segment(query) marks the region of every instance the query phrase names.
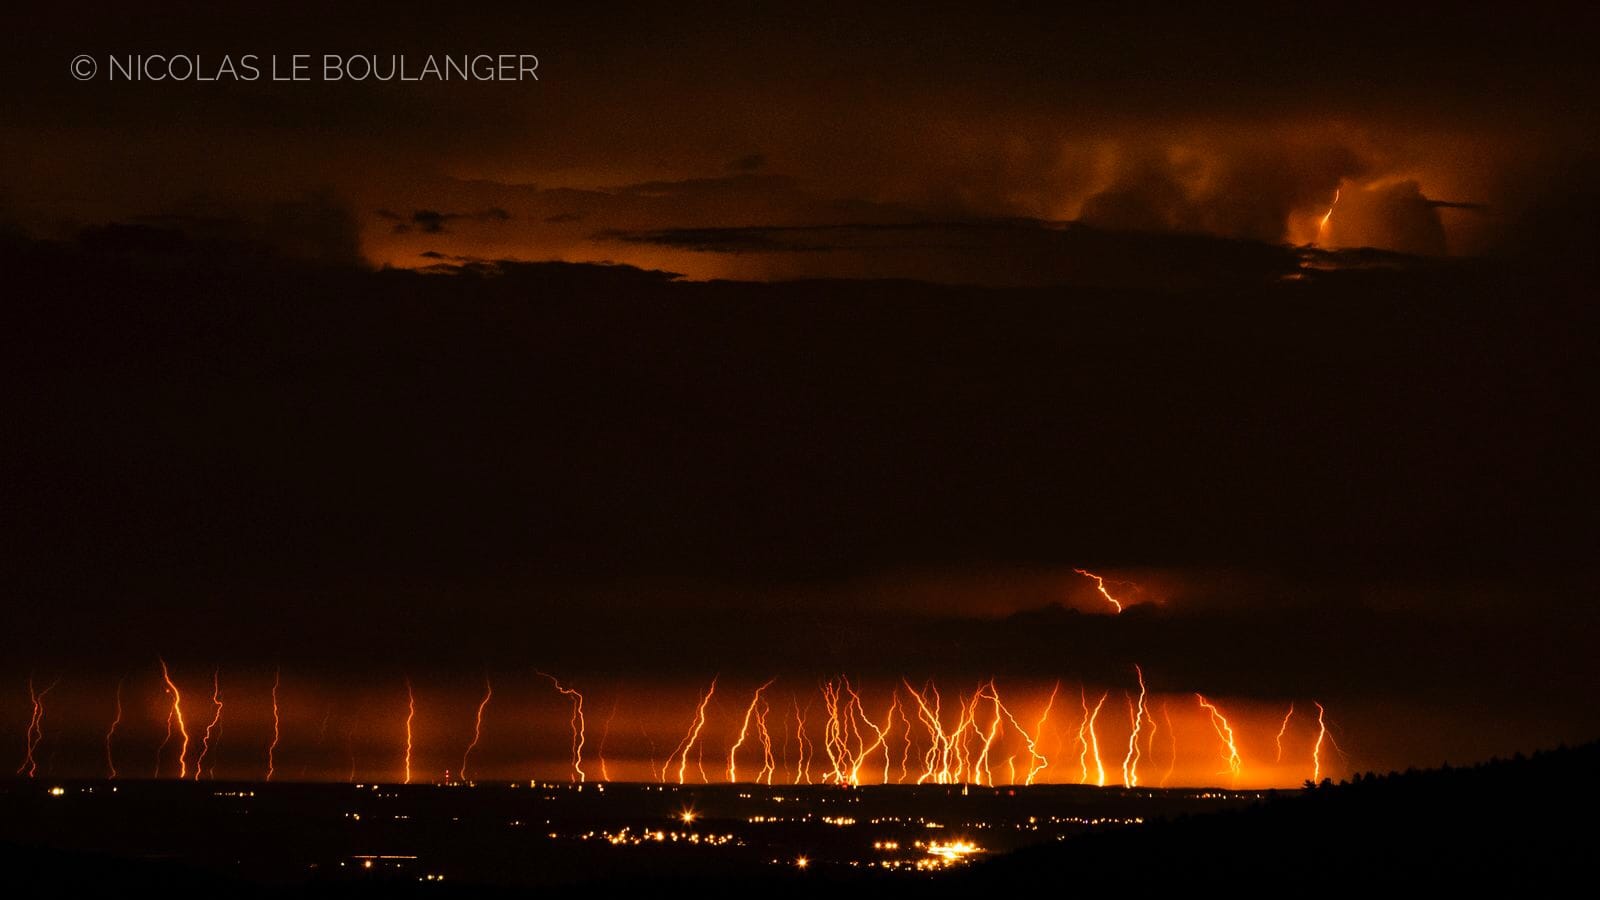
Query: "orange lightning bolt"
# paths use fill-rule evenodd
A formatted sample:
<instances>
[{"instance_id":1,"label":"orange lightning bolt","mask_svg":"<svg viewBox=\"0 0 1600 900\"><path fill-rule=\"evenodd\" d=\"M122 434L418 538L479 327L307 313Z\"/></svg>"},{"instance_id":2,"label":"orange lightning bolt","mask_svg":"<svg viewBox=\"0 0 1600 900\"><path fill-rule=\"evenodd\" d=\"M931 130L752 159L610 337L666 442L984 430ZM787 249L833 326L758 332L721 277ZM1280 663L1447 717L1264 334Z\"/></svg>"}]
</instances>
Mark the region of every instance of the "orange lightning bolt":
<instances>
[{"instance_id":1,"label":"orange lightning bolt","mask_svg":"<svg viewBox=\"0 0 1600 900\"><path fill-rule=\"evenodd\" d=\"M115 713L114 718L107 731L104 740L109 780L114 780L117 776L117 771L114 763L113 746L114 736L123 718L122 697L123 679L119 679L116 690L115 699Z\"/></svg>"},{"instance_id":2,"label":"orange lightning bolt","mask_svg":"<svg viewBox=\"0 0 1600 900\"><path fill-rule=\"evenodd\" d=\"M1099 575L1083 569L1074 569L1075 572L1088 578L1095 580L1098 592L1113 606L1116 613L1123 612L1123 604L1110 594L1105 585L1105 578Z\"/></svg>"},{"instance_id":3,"label":"orange lightning bolt","mask_svg":"<svg viewBox=\"0 0 1600 900\"><path fill-rule=\"evenodd\" d=\"M1275 737L1276 753L1275 762L1281 762L1283 751L1283 747L1282 742L1287 730L1289 723L1294 711L1294 705L1292 701L1283 719L1280 728Z\"/></svg>"},{"instance_id":4,"label":"orange lightning bolt","mask_svg":"<svg viewBox=\"0 0 1600 900\"><path fill-rule=\"evenodd\" d=\"M1057 680L1031 734L1021 725L1007 708L1002 705L1001 709L1010 721L1013 727L1022 737L1027 747L1030 757L1029 769L1025 777L1024 785L1032 785L1039 772L1048 767L1048 760L1038 751L1038 742L1043 738L1045 723L1061 686ZM1016 782L1013 757L1013 765L1012 784Z\"/></svg>"},{"instance_id":5,"label":"orange lightning bolt","mask_svg":"<svg viewBox=\"0 0 1600 900\"><path fill-rule=\"evenodd\" d=\"M1328 226L1335 208L1340 198L1342 192L1342 188L1336 188L1335 195L1327 211L1321 218L1319 222L1318 235L1319 241Z\"/></svg>"},{"instance_id":6,"label":"orange lightning bolt","mask_svg":"<svg viewBox=\"0 0 1600 900\"><path fill-rule=\"evenodd\" d=\"M172 725L175 721L181 739L179 759L180 763L179 780L187 778L187 763L186 758L189 742L189 738L181 706L181 695L176 685L171 678L167 665L162 658L158 657L165 686L164 690L173 696L168 718L168 740L170 737ZM164 739L162 747L167 745ZM159 766L159 749L158 751L158 770Z\"/></svg>"},{"instance_id":7,"label":"orange lightning bolt","mask_svg":"<svg viewBox=\"0 0 1600 900\"><path fill-rule=\"evenodd\" d=\"M609 782L610 780L605 754L605 749L608 741L610 729L618 707L618 698L614 697L613 704L604 726L598 754L600 764L602 781Z\"/></svg>"},{"instance_id":8,"label":"orange lightning bolt","mask_svg":"<svg viewBox=\"0 0 1600 900\"><path fill-rule=\"evenodd\" d=\"M404 784L410 784L412 775L411 766L413 743L413 722L416 709L414 693L412 684L407 677L405 683L408 700L408 711L405 721L404 732L405 736L404 753Z\"/></svg>"},{"instance_id":9,"label":"orange lightning bolt","mask_svg":"<svg viewBox=\"0 0 1600 900\"><path fill-rule=\"evenodd\" d=\"M1226 750L1225 758L1229 772L1236 783L1242 769L1242 761L1238 751L1233 729L1226 718L1216 706L1197 693L1196 696L1200 705L1208 711L1211 723Z\"/></svg>"},{"instance_id":10,"label":"orange lightning bolt","mask_svg":"<svg viewBox=\"0 0 1600 900\"><path fill-rule=\"evenodd\" d=\"M1123 764L1124 785L1128 787L1137 787L1139 782L1137 769L1140 756L1138 741L1144 721L1148 716L1146 709L1146 688L1142 675L1142 669L1135 664L1139 687L1139 693L1136 709L1130 699L1130 715L1132 719L1132 729L1129 740L1129 748ZM1152 728L1155 724L1151 719Z\"/></svg>"},{"instance_id":11,"label":"orange lightning bolt","mask_svg":"<svg viewBox=\"0 0 1600 900\"><path fill-rule=\"evenodd\" d=\"M26 753L24 759L16 773L31 778L36 777L37 767L35 752L42 741L42 724L45 712L44 697L59 682L54 682L42 691L35 691L33 678L29 676L27 683L31 706L30 722L26 733Z\"/></svg>"},{"instance_id":12,"label":"orange lightning bolt","mask_svg":"<svg viewBox=\"0 0 1600 900\"><path fill-rule=\"evenodd\" d=\"M756 689L745 711L737 737L729 750L728 781L732 783L737 781L736 766L736 755L739 748L747 738L750 727L757 714L757 707L761 703L763 692L772 684L775 679L770 679Z\"/></svg>"},{"instance_id":13,"label":"orange lightning bolt","mask_svg":"<svg viewBox=\"0 0 1600 900\"><path fill-rule=\"evenodd\" d=\"M1105 692L1091 711L1086 699L1086 694L1080 685L1080 698L1084 714L1080 726L1077 740L1081 748L1080 757L1081 783L1087 783L1089 778L1088 759L1092 752L1097 773L1096 784L1101 787L1105 787L1105 777L1104 766L1101 758L1095 724L1098 716L1110 692Z\"/></svg>"},{"instance_id":14,"label":"orange lightning bolt","mask_svg":"<svg viewBox=\"0 0 1600 900\"><path fill-rule=\"evenodd\" d=\"M706 722L706 709L716 687L717 679L715 676L698 702L694 719L688 732L667 760L662 769L662 780L665 781L665 774L675 756L680 757L678 772L678 784L686 784L687 764L689 752L693 749Z\"/></svg>"},{"instance_id":15,"label":"orange lightning bolt","mask_svg":"<svg viewBox=\"0 0 1600 900\"><path fill-rule=\"evenodd\" d=\"M476 708L473 738L464 752L460 770L460 780L465 783L471 782L468 775L468 765L471 754L480 742L484 712L492 697L492 684L486 675L485 682L485 694Z\"/></svg>"},{"instance_id":16,"label":"orange lightning bolt","mask_svg":"<svg viewBox=\"0 0 1600 900\"><path fill-rule=\"evenodd\" d=\"M1165 788L1175 769L1177 758L1177 740L1176 733L1172 726L1169 707L1168 703L1164 700L1162 704L1163 718L1169 738L1169 763L1160 785Z\"/></svg>"},{"instance_id":17,"label":"orange lightning bolt","mask_svg":"<svg viewBox=\"0 0 1600 900\"><path fill-rule=\"evenodd\" d=\"M281 670L275 670L274 680L270 694L272 713L273 731L267 754L267 768L264 781L271 782L275 769L275 752L280 740L280 713L278 695L281 679Z\"/></svg>"},{"instance_id":18,"label":"orange lightning bolt","mask_svg":"<svg viewBox=\"0 0 1600 900\"><path fill-rule=\"evenodd\" d=\"M805 725L811 702L809 699L806 708L802 710L796 697L791 698L795 714L797 755L794 780L795 784L805 783L810 784L812 779L809 771L810 761L808 757L808 751L814 752L809 738L806 733Z\"/></svg>"},{"instance_id":19,"label":"orange lightning bolt","mask_svg":"<svg viewBox=\"0 0 1600 900\"><path fill-rule=\"evenodd\" d=\"M1318 735L1313 748L1313 783L1321 783L1321 751L1324 738L1333 743L1332 736L1329 732L1325 720L1325 711L1320 702L1313 702L1318 711ZM1337 748L1337 743L1333 744Z\"/></svg>"},{"instance_id":20,"label":"orange lightning bolt","mask_svg":"<svg viewBox=\"0 0 1600 900\"><path fill-rule=\"evenodd\" d=\"M579 783L584 782L586 777L581 765L582 761L582 752L585 741L585 721L583 711L583 696L577 690L564 687L554 676L541 672L539 674L551 681L557 691L571 699L573 706L569 721L571 732L571 757L572 773L569 780Z\"/></svg>"},{"instance_id":21,"label":"orange lightning bolt","mask_svg":"<svg viewBox=\"0 0 1600 900\"><path fill-rule=\"evenodd\" d=\"M196 761L195 781L200 780L204 767L204 762L210 750L211 742L214 731L219 724L223 706L220 695L219 670L214 668L212 701L214 705L214 712L212 720L208 723L203 734L201 751Z\"/></svg>"}]
</instances>

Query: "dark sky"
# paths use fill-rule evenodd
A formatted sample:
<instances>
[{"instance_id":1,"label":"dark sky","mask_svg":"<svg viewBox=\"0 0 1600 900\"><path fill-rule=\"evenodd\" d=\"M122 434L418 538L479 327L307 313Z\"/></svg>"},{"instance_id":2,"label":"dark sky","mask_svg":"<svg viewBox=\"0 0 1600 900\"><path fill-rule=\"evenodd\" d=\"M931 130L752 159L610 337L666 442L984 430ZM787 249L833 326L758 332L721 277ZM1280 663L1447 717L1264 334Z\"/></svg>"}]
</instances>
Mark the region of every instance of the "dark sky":
<instances>
[{"instance_id":1,"label":"dark sky","mask_svg":"<svg viewBox=\"0 0 1600 900\"><path fill-rule=\"evenodd\" d=\"M49 10L7 54L0 221L5 276L5 673L86 671L103 681L162 652L198 667L293 664L332 675L547 665L598 678L842 671L1116 679L1135 660L1173 689L1262 698L1339 697L1372 729L1391 729L1419 705L1441 716L1436 734L1373 737L1372 760L1400 762L1592 737L1593 638L1594 178L1594 22L1542 9L1161 10L1121 4L1034 14L727 6L398 13L229 12L180 3L161 12ZM483 52L537 53L537 83L109 83L108 54L310 54ZM1110 571L1140 604L1114 620L1077 567ZM80 52L99 59L100 77L79 83L67 67Z\"/></svg>"}]
</instances>

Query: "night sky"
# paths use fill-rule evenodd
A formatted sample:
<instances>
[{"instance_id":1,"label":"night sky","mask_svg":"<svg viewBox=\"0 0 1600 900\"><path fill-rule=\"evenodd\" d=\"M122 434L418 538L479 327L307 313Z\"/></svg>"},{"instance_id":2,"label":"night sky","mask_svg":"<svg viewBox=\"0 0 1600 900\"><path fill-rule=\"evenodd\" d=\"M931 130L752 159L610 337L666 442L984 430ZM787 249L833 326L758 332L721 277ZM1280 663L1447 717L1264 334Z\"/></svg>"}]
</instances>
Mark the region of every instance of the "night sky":
<instances>
[{"instance_id":1,"label":"night sky","mask_svg":"<svg viewBox=\"0 0 1600 900\"><path fill-rule=\"evenodd\" d=\"M564 706L533 670L558 671L606 707L680 731L704 682L720 674L730 717L766 677L801 695L827 674L850 673L886 698L895 680L1000 678L1036 704L1052 681L1128 691L1134 663L1170 702L1224 697L1267 745L1284 706L1322 700L1339 724L1351 769L1436 764L1596 737L1595 460L1596 21L1553 9L1066 7L1041 15L946 5L908 9L581 4L555 9L222 13L201 4L38 13L5 53L0 178L4 391L0 741L23 748L30 678L59 682L50 743L61 771L91 768L119 678L159 730L159 653L202 695L215 668L256 718L275 668L290 682L301 768L328 777L327 728L380 749L404 677L428 686L435 739L451 747L489 672L501 702L564 723ZM203 72L227 57L341 54L536 53L537 82L108 81L109 56L186 53ZM1115 616L1080 568L1102 573L1128 608ZM75 81L68 63L81 53L99 60L97 77Z\"/></svg>"}]
</instances>

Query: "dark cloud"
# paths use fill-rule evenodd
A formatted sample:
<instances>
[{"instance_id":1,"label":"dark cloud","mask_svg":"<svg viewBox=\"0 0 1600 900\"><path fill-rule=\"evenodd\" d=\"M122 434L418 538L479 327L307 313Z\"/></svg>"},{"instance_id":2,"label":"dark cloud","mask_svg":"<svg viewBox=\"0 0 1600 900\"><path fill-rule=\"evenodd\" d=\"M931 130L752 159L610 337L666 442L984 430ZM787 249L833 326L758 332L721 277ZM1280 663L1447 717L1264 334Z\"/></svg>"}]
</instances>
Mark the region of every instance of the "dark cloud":
<instances>
[{"instance_id":1,"label":"dark cloud","mask_svg":"<svg viewBox=\"0 0 1600 900\"><path fill-rule=\"evenodd\" d=\"M496 206L476 212L442 212L431 209L417 209L407 218L387 209L379 209L375 212L379 217L396 222L392 230L397 234L406 234L414 229L423 234L436 235L447 233L447 224L460 221L483 222L508 222L513 217L505 210Z\"/></svg>"},{"instance_id":2,"label":"dark cloud","mask_svg":"<svg viewBox=\"0 0 1600 900\"><path fill-rule=\"evenodd\" d=\"M725 168L731 171L744 172L750 172L762 168L766 163L765 155L758 153L754 153L735 159L727 163Z\"/></svg>"}]
</instances>

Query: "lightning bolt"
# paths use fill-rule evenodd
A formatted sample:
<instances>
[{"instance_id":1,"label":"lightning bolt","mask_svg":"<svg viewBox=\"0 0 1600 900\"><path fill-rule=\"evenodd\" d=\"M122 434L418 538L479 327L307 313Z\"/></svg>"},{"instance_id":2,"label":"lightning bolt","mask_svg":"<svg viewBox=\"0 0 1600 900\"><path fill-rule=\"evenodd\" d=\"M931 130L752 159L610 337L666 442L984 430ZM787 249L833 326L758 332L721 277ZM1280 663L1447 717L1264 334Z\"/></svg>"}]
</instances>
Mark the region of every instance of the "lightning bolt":
<instances>
[{"instance_id":1,"label":"lightning bolt","mask_svg":"<svg viewBox=\"0 0 1600 900\"><path fill-rule=\"evenodd\" d=\"M1032 785L1039 772L1048 767L1048 760L1038 751L1038 742L1042 738L1046 721L1060 688L1060 682L1056 681L1031 735L1018 721L1008 708L1001 704L1000 709L1005 713L1013 728L1024 738L1030 757L1029 768L1024 781L1024 785ZM1011 762L1013 766L1012 783L1016 782L1013 757ZM998 704L998 691L996 697Z\"/></svg>"},{"instance_id":2,"label":"lightning bolt","mask_svg":"<svg viewBox=\"0 0 1600 900\"><path fill-rule=\"evenodd\" d=\"M1342 188L1336 188L1335 195L1327 211L1321 218L1319 222L1318 235L1319 241L1328 226L1335 208L1340 198L1342 192Z\"/></svg>"},{"instance_id":3,"label":"lightning bolt","mask_svg":"<svg viewBox=\"0 0 1600 900\"><path fill-rule=\"evenodd\" d=\"M614 698L611 709L604 726L598 752L602 781L610 782L610 778L605 757L605 750L609 736L609 732L618 707L618 698Z\"/></svg>"},{"instance_id":4,"label":"lightning bolt","mask_svg":"<svg viewBox=\"0 0 1600 900\"><path fill-rule=\"evenodd\" d=\"M571 699L573 705L569 721L571 732L571 759L572 773L569 777L573 782L581 783L585 781L586 776L582 766L582 750L585 743L585 720L583 712L583 696L577 690L565 687L552 675L541 672L539 674L550 680L557 691Z\"/></svg>"},{"instance_id":5,"label":"lightning bolt","mask_svg":"<svg viewBox=\"0 0 1600 900\"><path fill-rule=\"evenodd\" d=\"M1080 699L1083 711L1083 717L1080 723L1077 742L1081 748L1080 755L1080 784L1088 784L1089 776L1088 757L1093 754L1097 775L1096 780L1097 786L1105 787L1105 775L1095 728L1095 722L1110 692L1104 693L1092 710L1088 705L1084 688L1080 684Z\"/></svg>"},{"instance_id":6,"label":"lightning bolt","mask_svg":"<svg viewBox=\"0 0 1600 900\"><path fill-rule=\"evenodd\" d=\"M706 722L706 712L707 706L715 690L718 678L714 677L704 694L700 696L693 721L689 730L665 763L662 770L662 780L665 781L665 774L674 757L679 757L678 780L679 785L686 783L688 755L695 745Z\"/></svg>"},{"instance_id":7,"label":"lightning bolt","mask_svg":"<svg viewBox=\"0 0 1600 900\"><path fill-rule=\"evenodd\" d=\"M1283 718L1280 728L1275 737L1276 754L1275 761L1281 763L1283 751L1283 747L1282 742L1287 730L1289 723L1294 711L1294 704L1291 702L1288 710Z\"/></svg>"},{"instance_id":8,"label":"lightning bolt","mask_svg":"<svg viewBox=\"0 0 1600 900\"><path fill-rule=\"evenodd\" d=\"M1074 569L1074 572L1094 580L1098 591L1114 608L1115 613L1123 612L1123 604L1110 594L1105 585L1106 581L1104 577L1083 569Z\"/></svg>"},{"instance_id":9,"label":"lightning bolt","mask_svg":"<svg viewBox=\"0 0 1600 900\"><path fill-rule=\"evenodd\" d=\"M729 750L728 781L732 783L737 781L736 766L736 755L738 750L746 740L751 725L756 716L757 707L762 701L762 694L772 684L775 679L769 679L755 690L742 718L738 734L736 739Z\"/></svg>"},{"instance_id":10,"label":"lightning bolt","mask_svg":"<svg viewBox=\"0 0 1600 900\"><path fill-rule=\"evenodd\" d=\"M1138 763L1140 759L1140 752L1138 741L1144 721L1148 716L1146 709L1146 688L1142 675L1142 669L1135 664L1139 687L1139 694L1136 708L1130 698L1129 704L1132 721L1132 729L1129 740L1129 748L1123 764L1123 774L1125 787L1138 787ZM1153 718L1150 724L1154 727Z\"/></svg>"},{"instance_id":11,"label":"lightning bolt","mask_svg":"<svg viewBox=\"0 0 1600 900\"><path fill-rule=\"evenodd\" d=\"M272 734L272 739L269 745L267 755L267 768L264 781L271 782L275 770L275 752L280 742L280 712L278 696L281 679L281 670L276 670L270 696L271 702L273 729Z\"/></svg>"},{"instance_id":12,"label":"lightning bolt","mask_svg":"<svg viewBox=\"0 0 1600 900\"><path fill-rule=\"evenodd\" d=\"M212 701L214 705L214 712L212 720L207 724L202 739L202 749L196 761L195 781L200 780L204 767L204 762L209 752L213 734L219 723L222 713L223 705L220 695L219 670L214 668Z\"/></svg>"},{"instance_id":13,"label":"lightning bolt","mask_svg":"<svg viewBox=\"0 0 1600 900\"><path fill-rule=\"evenodd\" d=\"M800 707L797 698L791 697L795 715L797 754L794 783L811 783L811 778L809 766L808 750L814 751L805 730L806 717L810 707L810 699L804 711Z\"/></svg>"},{"instance_id":14,"label":"lightning bolt","mask_svg":"<svg viewBox=\"0 0 1600 900\"><path fill-rule=\"evenodd\" d=\"M34 778L37 772L37 763L34 752L42 741L42 724L45 712L44 698L59 682L54 682L43 690L36 692L31 674L26 682L31 704L30 720L26 735L26 751L24 760L17 770L16 774Z\"/></svg>"},{"instance_id":15,"label":"lightning bolt","mask_svg":"<svg viewBox=\"0 0 1600 900\"><path fill-rule=\"evenodd\" d=\"M1168 702L1164 700L1162 704L1163 718L1169 738L1169 761L1167 769L1162 778L1161 786L1165 788L1175 769L1177 758L1177 741L1176 732L1172 727Z\"/></svg>"},{"instance_id":16,"label":"lightning bolt","mask_svg":"<svg viewBox=\"0 0 1600 900\"><path fill-rule=\"evenodd\" d=\"M163 659L158 657L165 686L164 691L172 695L172 703L169 711L167 739L162 742L161 749L165 747L171 736L172 725L175 721L181 739L179 759L180 765L179 780L186 779L188 770L186 757L189 743L189 738L181 706L181 693L172 679L167 665ZM159 768L160 749L158 749L158 776Z\"/></svg>"},{"instance_id":17,"label":"lightning bolt","mask_svg":"<svg viewBox=\"0 0 1600 900\"><path fill-rule=\"evenodd\" d=\"M404 784L410 784L412 777L411 767L413 744L413 722L416 709L414 691L410 679L406 678L405 683L408 700L408 711L405 721L404 733L405 737L404 752Z\"/></svg>"},{"instance_id":18,"label":"lightning bolt","mask_svg":"<svg viewBox=\"0 0 1600 900\"><path fill-rule=\"evenodd\" d=\"M115 713L114 718L105 735L104 741L108 773L108 780L114 780L117 776L117 771L114 763L113 746L113 738L123 718L122 695L123 679L119 679L116 690L115 699Z\"/></svg>"},{"instance_id":19,"label":"lightning bolt","mask_svg":"<svg viewBox=\"0 0 1600 900\"><path fill-rule=\"evenodd\" d=\"M1313 748L1313 783L1321 783L1321 751L1324 738L1333 743L1333 737L1329 732L1325 720L1325 710L1321 703L1313 701L1318 711L1318 735ZM1337 743L1333 744L1337 748Z\"/></svg>"},{"instance_id":20,"label":"lightning bolt","mask_svg":"<svg viewBox=\"0 0 1600 900\"><path fill-rule=\"evenodd\" d=\"M460 778L462 782L469 783L468 768L470 755L480 742L484 712L492 697L492 685L486 674L485 681L485 694L476 708L473 738L464 752L460 770Z\"/></svg>"},{"instance_id":21,"label":"lightning bolt","mask_svg":"<svg viewBox=\"0 0 1600 900\"><path fill-rule=\"evenodd\" d=\"M1197 692L1196 696L1200 705L1208 711L1211 723L1226 750L1225 757L1228 770L1236 784L1242 769L1242 761L1238 751L1233 729L1226 718L1217 707Z\"/></svg>"}]
</instances>

